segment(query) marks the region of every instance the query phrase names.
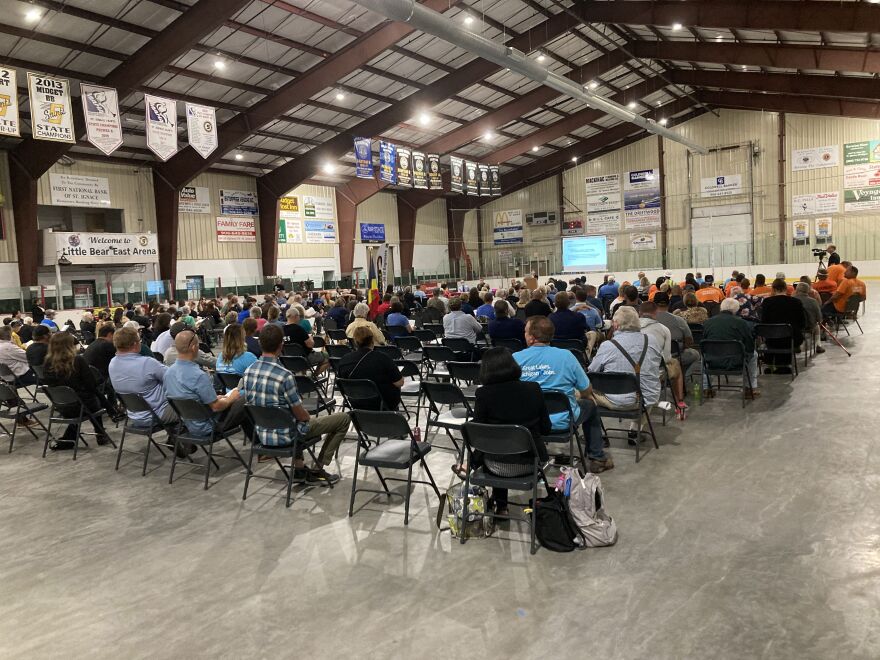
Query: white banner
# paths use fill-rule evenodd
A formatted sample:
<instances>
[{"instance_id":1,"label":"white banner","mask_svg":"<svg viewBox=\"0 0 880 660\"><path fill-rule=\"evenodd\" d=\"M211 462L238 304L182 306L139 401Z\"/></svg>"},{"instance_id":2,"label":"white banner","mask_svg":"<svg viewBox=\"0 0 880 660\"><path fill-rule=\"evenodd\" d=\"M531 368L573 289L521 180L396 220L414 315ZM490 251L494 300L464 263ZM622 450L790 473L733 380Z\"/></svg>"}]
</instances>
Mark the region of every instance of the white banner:
<instances>
[{"instance_id":1,"label":"white banner","mask_svg":"<svg viewBox=\"0 0 880 660\"><path fill-rule=\"evenodd\" d=\"M804 245L809 243L809 224L807 220L794 220L792 223L792 239L794 245Z\"/></svg>"},{"instance_id":2,"label":"white banner","mask_svg":"<svg viewBox=\"0 0 880 660\"><path fill-rule=\"evenodd\" d=\"M742 177L739 173L734 175L725 175L701 179L701 197L708 198L738 195L743 193Z\"/></svg>"},{"instance_id":3,"label":"white banner","mask_svg":"<svg viewBox=\"0 0 880 660\"><path fill-rule=\"evenodd\" d=\"M591 213L618 210L621 208L620 185L620 174L613 174L585 178L587 202L587 212Z\"/></svg>"},{"instance_id":4,"label":"white banner","mask_svg":"<svg viewBox=\"0 0 880 660\"><path fill-rule=\"evenodd\" d=\"M876 187L880 186L880 164L861 164L857 165L844 166L844 189L867 188Z\"/></svg>"},{"instance_id":5,"label":"white banner","mask_svg":"<svg viewBox=\"0 0 880 660\"><path fill-rule=\"evenodd\" d=\"M97 233L56 232L45 231L44 236L44 265L54 264L63 255L73 264L96 264L100 265L113 264L158 263L158 243L156 234Z\"/></svg>"},{"instance_id":6,"label":"white banner","mask_svg":"<svg viewBox=\"0 0 880 660\"><path fill-rule=\"evenodd\" d=\"M499 245L519 243L523 243L523 215L520 209L495 212L493 215L493 231L494 245Z\"/></svg>"},{"instance_id":7,"label":"white banner","mask_svg":"<svg viewBox=\"0 0 880 660\"><path fill-rule=\"evenodd\" d=\"M817 218L814 220L815 230L815 237L818 242L825 242L831 239L832 235L833 221L831 217L826 217L824 218Z\"/></svg>"},{"instance_id":8,"label":"white banner","mask_svg":"<svg viewBox=\"0 0 880 660\"><path fill-rule=\"evenodd\" d=\"M52 206L111 208L108 178L50 173L49 177Z\"/></svg>"},{"instance_id":9,"label":"white banner","mask_svg":"<svg viewBox=\"0 0 880 660\"><path fill-rule=\"evenodd\" d=\"M178 152L177 119L177 104L175 100L149 95L144 96L147 147L162 161L166 161Z\"/></svg>"},{"instance_id":10,"label":"white banner","mask_svg":"<svg viewBox=\"0 0 880 660\"><path fill-rule=\"evenodd\" d=\"M234 217L216 217L216 224L217 242L256 242L256 233L255 220L252 218Z\"/></svg>"},{"instance_id":11,"label":"white banner","mask_svg":"<svg viewBox=\"0 0 880 660\"><path fill-rule=\"evenodd\" d=\"M840 204L840 195L838 191L833 192L815 193L800 195L796 195L792 197L792 215L796 216L822 214L833 214L839 212Z\"/></svg>"},{"instance_id":12,"label":"white banner","mask_svg":"<svg viewBox=\"0 0 880 660\"><path fill-rule=\"evenodd\" d=\"M73 119L70 101L69 80L28 72L28 84L31 115L32 137L36 139L74 143L76 142L73 125Z\"/></svg>"},{"instance_id":13,"label":"white banner","mask_svg":"<svg viewBox=\"0 0 880 660\"><path fill-rule=\"evenodd\" d=\"M652 250L657 249L657 233L631 233L630 238L630 250Z\"/></svg>"},{"instance_id":14,"label":"white banner","mask_svg":"<svg viewBox=\"0 0 880 660\"><path fill-rule=\"evenodd\" d=\"M279 221L279 233L278 242L283 244L290 243L302 243L303 239L302 230L302 221L298 219L286 218L282 217Z\"/></svg>"},{"instance_id":15,"label":"white banner","mask_svg":"<svg viewBox=\"0 0 880 660\"><path fill-rule=\"evenodd\" d=\"M661 208L645 208L625 211L624 221L625 229L629 230L634 229L652 229L661 227Z\"/></svg>"},{"instance_id":16,"label":"white banner","mask_svg":"<svg viewBox=\"0 0 880 660\"><path fill-rule=\"evenodd\" d=\"M334 223L320 220L306 220L304 224L306 240L307 243L336 243L336 229Z\"/></svg>"},{"instance_id":17,"label":"white banner","mask_svg":"<svg viewBox=\"0 0 880 660\"><path fill-rule=\"evenodd\" d=\"M792 171L800 171L839 166L839 145L832 145L830 146L793 150L792 153Z\"/></svg>"},{"instance_id":18,"label":"white banner","mask_svg":"<svg viewBox=\"0 0 880 660\"><path fill-rule=\"evenodd\" d=\"M86 126L86 136L88 141L106 155L110 155L123 144L123 137L118 104L118 95L116 89L81 83L81 98Z\"/></svg>"},{"instance_id":19,"label":"white banner","mask_svg":"<svg viewBox=\"0 0 880 660\"><path fill-rule=\"evenodd\" d=\"M219 189L220 199L220 212L224 215L231 215L254 216L258 214L257 197L255 192Z\"/></svg>"},{"instance_id":20,"label":"white banner","mask_svg":"<svg viewBox=\"0 0 880 660\"><path fill-rule=\"evenodd\" d=\"M207 158L218 146L215 108L208 106L186 103L186 111L188 138L189 143L203 158Z\"/></svg>"},{"instance_id":21,"label":"white banner","mask_svg":"<svg viewBox=\"0 0 880 660\"><path fill-rule=\"evenodd\" d=\"M587 216L586 231L587 234L604 234L608 232L613 232L620 231L621 225L621 212L617 210L603 213L592 213Z\"/></svg>"},{"instance_id":22,"label":"white banner","mask_svg":"<svg viewBox=\"0 0 880 660\"><path fill-rule=\"evenodd\" d=\"M606 246L607 252L617 252L617 236L606 236Z\"/></svg>"},{"instance_id":23,"label":"white banner","mask_svg":"<svg viewBox=\"0 0 880 660\"><path fill-rule=\"evenodd\" d=\"M185 186L179 192L179 213L192 213L207 214L211 213L210 192L208 187L201 187Z\"/></svg>"},{"instance_id":24,"label":"white banner","mask_svg":"<svg viewBox=\"0 0 880 660\"><path fill-rule=\"evenodd\" d=\"M334 212L333 199L326 197L320 197L304 195L302 198L303 206L303 214L305 218L328 219L334 219Z\"/></svg>"},{"instance_id":25,"label":"white banner","mask_svg":"<svg viewBox=\"0 0 880 660\"><path fill-rule=\"evenodd\" d=\"M0 67L0 136L11 136L20 137L20 128L19 109L17 91L17 74L15 68Z\"/></svg>"}]
</instances>

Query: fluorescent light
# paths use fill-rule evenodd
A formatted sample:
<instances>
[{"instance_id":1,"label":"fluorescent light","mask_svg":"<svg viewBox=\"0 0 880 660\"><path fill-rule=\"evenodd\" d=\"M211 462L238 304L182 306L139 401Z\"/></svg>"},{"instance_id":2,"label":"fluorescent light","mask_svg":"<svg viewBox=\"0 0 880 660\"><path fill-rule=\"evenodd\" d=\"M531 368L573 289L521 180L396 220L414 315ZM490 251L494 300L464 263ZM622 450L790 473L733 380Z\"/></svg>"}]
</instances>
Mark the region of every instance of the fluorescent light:
<instances>
[{"instance_id":1,"label":"fluorescent light","mask_svg":"<svg viewBox=\"0 0 880 660\"><path fill-rule=\"evenodd\" d=\"M42 12L36 8L32 8L26 12L25 17L26 22L35 22L39 20L42 16Z\"/></svg>"},{"instance_id":2,"label":"fluorescent light","mask_svg":"<svg viewBox=\"0 0 880 660\"><path fill-rule=\"evenodd\" d=\"M723 39L724 38L720 35L718 35L715 37L715 41L717 42L721 42Z\"/></svg>"},{"instance_id":3,"label":"fluorescent light","mask_svg":"<svg viewBox=\"0 0 880 660\"><path fill-rule=\"evenodd\" d=\"M464 23L467 25L471 25L472 24L474 20L472 16L468 15L466 15L464 19Z\"/></svg>"},{"instance_id":4,"label":"fluorescent light","mask_svg":"<svg viewBox=\"0 0 880 660\"><path fill-rule=\"evenodd\" d=\"M335 97L337 101L341 101L345 99L345 93L341 91L338 91L335 96Z\"/></svg>"},{"instance_id":5,"label":"fluorescent light","mask_svg":"<svg viewBox=\"0 0 880 660\"><path fill-rule=\"evenodd\" d=\"M658 123L662 126L666 126L668 122L669 121L665 118L661 118Z\"/></svg>"},{"instance_id":6,"label":"fluorescent light","mask_svg":"<svg viewBox=\"0 0 880 660\"><path fill-rule=\"evenodd\" d=\"M588 84L588 88L592 90L594 90L598 87L598 83L594 81L592 81Z\"/></svg>"},{"instance_id":7,"label":"fluorescent light","mask_svg":"<svg viewBox=\"0 0 880 660\"><path fill-rule=\"evenodd\" d=\"M537 57L537 61L539 62L543 62L546 60L546 56L542 53L540 53Z\"/></svg>"},{"instance_id":8,"label":"fluorescent light","mask_svg":"<svg viewBox=\"0 0 880 660\"><path fill-rule=\"evenodd\" d=\"M431 121L430 115L426 113L421 113L418 117L418 121L420 125L425 126L429 125Z\"/></svg>"},{"instance_id":9,"label":"fluorescent light","mask_svg":"<svg viewBox=\"0 0 880 660\"><path fill-rule=\"evenodd\" d=\"M626 106L631 110L632 110L636 109L637 105L635 102L631 102Z\"/></svg>"},{"instance_id":10,"label":"fluorescent light","mask_svg":"<svg viewBox=\"0 0 880 660\"><path fill-rule=\"evenodd\" d=\"M488 131L483 135L483 139L488 141L493 139L494 137L494 133L490 131Z\"/></svg>"},{"instance_id":11,"label":"fluorescent light","mask_svg":"<svg viewBox=\"0 0 880 660\"><path fill-rule=\"evenodd\" d=\"M214 61L214 68L218 70L225 70L226 66L226 63L222 60L219 59Z\"/></svg>"},{"instance_id":12,"label":"fluorescent light","mask_svg":"<svg viewBox=\"0 0 880 660\"><path fill-rule=\"evenodd\" d=\"M325 174L334 174L336 170L336 166L332 163L328 163L323 164L322 169Z\"/></svg>"},{"instance_id":13,"label":"fluorescent light","mask_svg":"<svg viewBox=\"0 0 880 660\"><path fill-rule=\"evenodd\" d=\"M533 146L532 148L532 152L537 152L539 151L539 147L537 146Z\"/></svg>"},{"instance_id":14,"label":"fluorescent light","mask_svg":"<svg viewBox=\"0 0 880 660\"><path fill-rule=\"evenodd\" d=\"M240 161L243 159L243 155L240 153L236 153L234 157L236 159L234 160Z\"/></svg>"},{"instance_id":15,"label":"fluorescent light","mask_svg":"<svg viewBox=\"0 0 880 660\"><path fill-rule=\"evenodd\" d=\"M680 23L677 22L672 25L672 30L675 31L680 31L682 28L683 27L681 23Z\"/></svg>"}]
</instances>

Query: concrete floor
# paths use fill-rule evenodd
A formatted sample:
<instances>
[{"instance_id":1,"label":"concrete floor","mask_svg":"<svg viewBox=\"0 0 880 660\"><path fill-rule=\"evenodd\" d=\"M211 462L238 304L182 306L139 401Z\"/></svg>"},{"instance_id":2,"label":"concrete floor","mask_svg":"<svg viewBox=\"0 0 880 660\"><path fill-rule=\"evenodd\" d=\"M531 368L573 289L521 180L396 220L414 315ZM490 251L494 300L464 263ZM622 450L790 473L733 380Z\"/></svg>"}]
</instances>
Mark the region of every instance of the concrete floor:
<instances>
[{"instance_id":1,"label":"concrete floor","mask_svg":"<svg viewBox=\"0 0 880 660\"><path fill-rule=\"evenodd\" d=\"M553 654L616 658L880 658L880 454L875 447L880 353L874 308L864 322L867 334L847 341L855 355L848 359L833 346L791 385L785 377L762 378L763 397L742 411L734 394L727 393L660 430L661 450L649 452L637 466L630 450L615 442L616 470L602 475L610 511L618 521L621 541L614 547L561 555L542 550L532 558L517 527L463 546L433 527L436 499L417 487L409 529L403 527L403 506L360 496L357 516L346 518L354 445L346 443L341 461L344 479L336 489L309 490L287 511L278 485L259 480L243 503L241 469L226 469L208 492L201 490L200 473L181 469L174 485L167 485L168 464L155 460L143 479L138 455L127 454L118 473L113 470L114 452L110 447L86 450L74 464L68 452L40 459L40 446L22 436L14 453L0 457L0 658L189 658L310 657L405 658L488 657L533 658ZM451 482L451 454L435 450L430 462L443 486Z\"/></svg>"}]
</instances>

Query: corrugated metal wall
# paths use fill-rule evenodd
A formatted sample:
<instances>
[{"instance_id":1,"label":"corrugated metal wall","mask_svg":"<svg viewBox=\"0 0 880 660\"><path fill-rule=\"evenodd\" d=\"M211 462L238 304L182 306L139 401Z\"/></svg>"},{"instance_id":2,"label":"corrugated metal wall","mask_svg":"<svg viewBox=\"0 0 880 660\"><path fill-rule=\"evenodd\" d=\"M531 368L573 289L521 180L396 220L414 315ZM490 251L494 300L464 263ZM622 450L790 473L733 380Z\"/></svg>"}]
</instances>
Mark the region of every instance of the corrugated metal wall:
<instances>
[{"instance_id":1,"label":"corrugated metal wall","mask_svg":"<svg viewBox=\"0 0 880 660\"><path fill-rule=\"evenodd\" d=\"M447 246L448 238L446 199L438 199L418 209L416 218L415 245L438 245Z\"/></svg>"},{"instance_id":2,"label":"corrugated metal wall","mask_svg":"<svg viewBox=\"0 0 880 660\"><path fill-rule=\"evenodd\" d=\"M337 249L335 244L312 244L303 242L298 244L293 243L279 244L278 249L278 259L289 258L324 258L335 259L337 255ZM338 220L335 203L335 189L329 186L301 185L287 194L296 195L300 197L300 204L302 204L302 196L307 195L311 196L329 198L334 208L333 220L337 229L337 244L339 239Z\"/></svg>"},{"instance_id":3,"label":"corrugated metal wall","mask_svg":"<svg viewBox=\"0 0 880 660\"><path fill-rule=\"evenodd\" d=\"M360 223L384 224L386 242L392 244L399 244L399 229L397 211L397 194L379 192L357 206L357 225L355 229L355 242L360 244Z\"/></svg>"},{"instance_id":4,"label":"corrugated metal wall","mask_svg":"<svg viewBox=\"0 0 880 660\"><path fill-rule=\"evenodd\" d=\"M8 153L4 151L0 153L0 193L3 197L2 207L3 238L0 242L0 262L17 262L17 251L15 241L15 231L13 215L11 189L8 164ZM7 282L2 286L8 286Z\"/></svg>"}]
</instances>

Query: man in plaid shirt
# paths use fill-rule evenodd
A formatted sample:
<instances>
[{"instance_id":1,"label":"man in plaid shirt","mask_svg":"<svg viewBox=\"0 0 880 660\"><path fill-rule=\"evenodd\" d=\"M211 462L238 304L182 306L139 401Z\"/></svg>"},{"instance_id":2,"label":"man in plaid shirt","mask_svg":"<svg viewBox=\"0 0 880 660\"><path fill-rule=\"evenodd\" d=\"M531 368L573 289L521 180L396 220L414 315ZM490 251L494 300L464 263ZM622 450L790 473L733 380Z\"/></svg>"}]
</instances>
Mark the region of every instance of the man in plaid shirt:
<instances>
[{"instance_id":1,"label":"man in plaid shirt","mask_svg":"<svg viewBox=\"0 0 880 660\"><path fill-rule=\"evenodd\" d=\"M240 393L246 404L267 407L290 408L297 421L297 427L281 431L270 430L257 426L256 431L260 442L265 446L283 446L292 444L293 434L299 434L301 438L306 439L328 435L323 442L315 468L306 468L300 450L295 458L294 469L295 478L312 482L336 483L340 475L329 473L324 469L331 461L345 437L351 419L346 413L338 413L312 418L302 405L296 386L294 375L282 366L278 360L283 350L283 330L275 324L267 324L260 333L259 340L263 355L244 372Z\"/></svg>"}]
</instances>

